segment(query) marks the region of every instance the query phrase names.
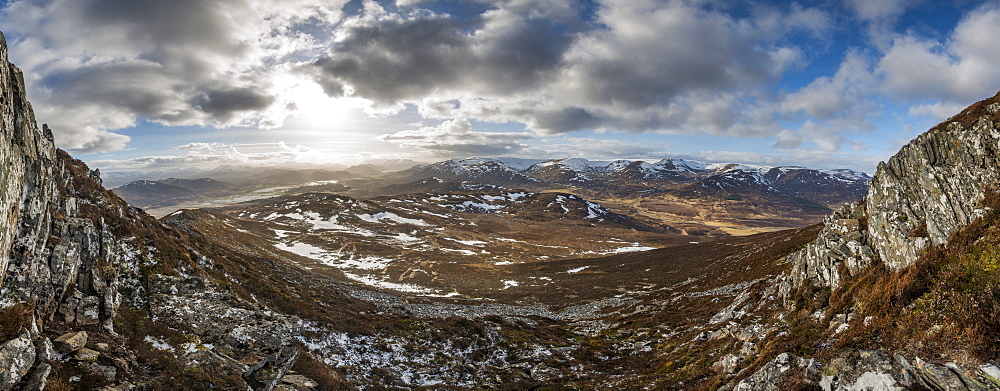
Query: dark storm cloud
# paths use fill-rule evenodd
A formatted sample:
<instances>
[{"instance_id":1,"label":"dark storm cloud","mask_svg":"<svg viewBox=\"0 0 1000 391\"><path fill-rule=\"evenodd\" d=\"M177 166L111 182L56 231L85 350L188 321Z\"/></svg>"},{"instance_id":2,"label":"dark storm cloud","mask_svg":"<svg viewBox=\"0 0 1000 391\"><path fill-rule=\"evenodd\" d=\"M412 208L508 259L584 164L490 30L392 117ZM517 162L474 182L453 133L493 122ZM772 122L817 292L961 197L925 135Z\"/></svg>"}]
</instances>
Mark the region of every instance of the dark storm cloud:
<instances>
[{"instance_id":1,"label":"dark storm cloud","mask_svg":"<svg viewBox=\"0 0 1000 391\"><path fill-rule=\"evenodd\" d=\"M584 108L578 107L567 107L553 110L535 110L527 111L525 115L530 119L529 125L534 128L553 133L563 133L581 129L594 129L600 127L605 121Z\"/></svg>"},{"instance_id":2,"label":"dark storm cloud","mask_svg":"<svg viewBox=\"0 0 1000 391\"><path fill-rule=\"evenodd\" d=\"M341 31L341 39L325 57L315 62L317 80L331 95L351 94L387 107L411 102L420 106L421 113L438 118L468 117L497 122L515 121L527 124L532 130L544 133L560 133L586 129L606 129L632 131L674 130L700 120L708 122L692 124L719 133L742 133L748 126L735 126L737 119L702 118L677 108L691 108L719 101L714 95L750 89L778 80L782 72L799 56L797 49L764 43L785 31L805 27L794 18L764 26L700 8L697 4L675 1L666 2L606 0L590 18L581 18L577 2L553 0L519 0L506 2L470 21L434 14L395 15L370 2L363 13L350 20ZM810 23L816 23L818 13L795 8ZM460 102L452 107L437 105L449 99Z\"/></svg>"},{"instance_id":3,"label":"dark storm cloud","mask_svg":"<svg viewBox=\"0 0 1000 391\"><path fill-rule=\"evenodd\" d=\"M346 38L340 43L337 55L318 59L315 64L322 72L320 80L327 92L337 93L342 91L342 85L347 81L357 95L385 103L391 104L403 99L411 99L421 97L441 86L449 87L459 81L471 64L472 55L470 42L459 30L452 19L441 17L427 17L409 21L394 19L375 25L361 25L350 29Z\"/></svg>"},{"instance_id":4,"label":"dark storm cloud","mask_svg":"<svg viewBox=\"0 0 1000 391\"><path fill-rule=\"evenodd\" d=\"M234 88L236 89L214 90L210 90L206 92L204 96L199 99L198 105L202 110L215 116L224 118L237 112L255 110L260 110L268 107L275 101L274 97L260 93L254 90L246 88Z\"/></svg>"},{"instance_id":5,"label":"dark storm cloud","mask_svg":"<svg viewBox=\"0 0 1000 391\"><path fill-rule=\"evenodd\" d=\"M394 15L377 18L359 17L342 30L342 38L329 55L318 60L313 65L320 70L317 80L329 94L336 95L344 93L344 86L349 86L355 96L363 97L384 105L392 105L403 101L420 99L438 93L481 95L503 95L525 91L535 91L546 78L559 69L564 55L574 40L567 32L570 24L579 24L574 20L551 19L527 15L538 10L517 7L491 11L472 20L461 20L445 15L421 15L405 18ZM385 11L369 8L366 12L378 14Z\"/></svg>"},{"instance_id":6,"label":"dark storm cloud","mask_svg":"<svg viewBox=\"0 0 1000 391\"><path fill-rule=\"evenodd\" d=\"M81 18L86 25L126 29L132 39L149 43L155 46L153 52L157 57L166 55L171 49L185 47L189 48L221 50L230 55L236 54L243 48L232 34L230 23L225 23L228 15L224 14L227 5L239 5L240 1L226 0L205 1L201 0L176 0L166 1L144 0L94 0L82 8Z\"/></svg>"}]
</instances>

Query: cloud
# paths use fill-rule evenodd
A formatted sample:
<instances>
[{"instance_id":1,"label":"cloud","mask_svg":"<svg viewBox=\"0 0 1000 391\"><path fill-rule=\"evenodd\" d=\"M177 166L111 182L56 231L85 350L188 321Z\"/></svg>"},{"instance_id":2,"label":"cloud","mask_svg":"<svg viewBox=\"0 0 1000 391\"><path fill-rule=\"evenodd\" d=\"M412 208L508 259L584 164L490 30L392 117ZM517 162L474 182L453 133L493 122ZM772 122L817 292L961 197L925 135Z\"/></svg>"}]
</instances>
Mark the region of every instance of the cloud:
<instances>
[{"instance_id":1,"label":"cloud","mask_svg":"<svg viewBox=\"0 0 1000 391\"><path fill-rule=\"evenodd\" d=\"M224 149L229 147L227 144L214 142L210 143L198 142L181 145L174 148L180 150L213 150Z\"/></svg>"},{"instance_id":2,"label":"cloud","mask_svg":"<svg viewBox=\"0 0 1000 391\"><path fill-rule=\"evenodd\" d=\"M780 109L790 113L800 112L819 120L831 120L850 117L857 119L861 119L873 116L875 112L871 98L878 88L878 78L873 72L870 60L860 52L853 51L847 53L835 73L832 77L823 76L816 79L804 87L786 95Z\"/></svg>"},{"instance_id":3,"label":"cloud","mask_svg":"<svg viewBox=\"0 0 1000 391\"><path fill-rule=\"evenodd\" d=\"M777 134L778 140L771 146L776 149L783 150L797 149L797 148L801 147L804 142L804 137L800 133L785 129Z\"/></svg>"},{"instance_id":4,"label":"cloud","mask_svg":"<svg viewBox=\"0 0 1000 391\"><path fill-rule=\"evenodd\" d=\"M218 168L224 166L255 167L286 166L291 164L321 166L341 163L358 157L331 153L330 151L297 144L288 144L282 141L274 142L246 144L196 142L177 146L172 149L185 152L177 155L158 155L124 159L112 159L98 160L92 163L99 165L106 171L150 171L173 172L200 171Z\"/></svg>"},{"instance_id":5,"label":"cloud","mask_svg":"<svg viewBox=\"0 0 1000 391\"><path fill-rule=\"evenodd\" d=\"M457 156L494 156L498 155L509 156L523 154L527 150L532 149L522 141L532 138L532 134L524 132L473 132L471 122L466 119L457 119L443 122L437 126L402 131L391 134L382 135L377 139L405 147L415 147L438 156L452 157Z\"/></svg>"},{"instance_id":6,"label":"cloud","mask_svg":"<svg viewBox=\"0 0 1000 391\"><path fill-rule=\"evenodd\" d=\"M912 116L927 117L938 121L942 121L961 112L967 106L963 104L956 104L941 102L934 102L936 103L920 104L912 106L908 109L908 115Z\"/></svg>"},{"instance_id":7,"label":"cloud","mask_svg":"<svg viewBox=\"0 0 1000 391\"><path fill-rule=\"evenodd\" d=\"M936 99L951 103L959 102L968 103L994 94L1000 86L1000 74L995 65L1000 62L1000 48L995 43L993 37L1000 35L1000 7L995 4L986 4L968 13L958 24L949 38L944 42L911 35L901 36L894 40L877 65L877 69L884 78L886 92L909 101Z\"/></svg>"},{"instance_id":8,"label":"cloud","mask_svg":"<svg viewBox=\"0 0 1000 391\"><path fill-rule=\"evenodd\" d=\"M129 138L111 131L134 126L141 119L168 125L259 126L276 99L272 78L276 64L300 61L316 56L310 53L323 43L320 26L330 27L340 19L340 7L347 1L292 0L279 3L250 0L199 1L195 0L157 1L104 0L22 0L9 3L0 15L0 23L10 38L10 58L25 70L26 81L40 121L51 123L59 146L81 152L98 152L122 148ZM271 120L265 126L280 125Z\"/></svg>"},{"instance_id":9,"label":"cloud","mask_svg":"<svg viewBox=\"0 0 1000 391\"><path fill-rule=\"evenodd\" d=\"M869 21L873 21L896 18L903 14L906 10L917 2L916 0L880 0L876 1L866 0L848 0L847 5L859 18Z\"/></svg>"},{"instance_id":10,"label":"cloud","mask_svg":"<svg viewBox=\"0 0 1000 391\"><path fill-rule=\"evenodd\" d=\"M347 19L337 33L337 44L308 70L331 96L348 95L372 100L375 107L398 108L406 104L416 105L423 116L438 119L470 118L497 123L520 122L537 134L558 134L580 130L689 133L702 131L743 136L776 133L773 120L756 114L756 92L777 81L786 69L801 60L800 49L780 42L784 34L794 31L813 33L827 31L831 17L817 9L794 5L784 9L772 8L765 17L739 19L693 2L603 1L594 15L581 15L572 2L560 0L519 0L502 3L474 18L463 19L429 12L395 14L369 0L363 13ZM776 22L787 16L787 23Z\"/></svg>"}]
</instances>

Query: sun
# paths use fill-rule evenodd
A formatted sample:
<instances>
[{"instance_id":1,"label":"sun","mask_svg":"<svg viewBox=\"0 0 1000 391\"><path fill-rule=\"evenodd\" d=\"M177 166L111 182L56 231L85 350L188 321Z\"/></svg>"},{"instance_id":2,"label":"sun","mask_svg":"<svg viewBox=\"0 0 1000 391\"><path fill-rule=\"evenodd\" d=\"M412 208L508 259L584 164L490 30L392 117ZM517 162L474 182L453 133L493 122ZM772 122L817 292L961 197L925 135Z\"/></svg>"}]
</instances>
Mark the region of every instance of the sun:
<instances>
[{"instance_id":1,"label":"sun","mask_svg":"<svg viewBox=\"0 0 1000 391\"><path fill-rule=\"evenodd\" d=\"M320 86L311 80L292 75L287 75L275 81L278 92L278 101L284 104L279 108L283 111L284 119L282 128L292 128L300 130L325 130L343 127L346 122L363 117L363 110L365 106L365 99L349 97L332 97L326 94Z\"/></svg>"}]
</instances>

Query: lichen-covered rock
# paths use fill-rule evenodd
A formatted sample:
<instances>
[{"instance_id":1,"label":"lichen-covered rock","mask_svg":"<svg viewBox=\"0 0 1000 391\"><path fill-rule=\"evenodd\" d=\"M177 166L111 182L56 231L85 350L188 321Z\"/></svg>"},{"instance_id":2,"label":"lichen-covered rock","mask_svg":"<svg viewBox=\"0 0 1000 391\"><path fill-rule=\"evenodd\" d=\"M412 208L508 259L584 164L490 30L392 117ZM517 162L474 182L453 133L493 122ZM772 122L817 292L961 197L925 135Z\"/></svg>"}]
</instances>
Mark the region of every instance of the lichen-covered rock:
<instances>
[{"instance_id":1,"label":"lichen-covered rock","mask_svg":"<svg viewBox=\"0 0 1000 391\"><path fill-rule=\"evenodd\" d=\"M311 379L305 376L298 374L288 374L281 378L282 383L287 384L293 387L292 389L301 390L313 389L318 386L318 383Z\"/></svg>"},{"instance_id":2,"label":"lichen-covered rock","mask_svg":"<svg viewBox=\"0 0 1000 391\"><path fill-rule=\"evenodd\" d=\"M49 377L52 371L52 366L46 363L41 363L31 373L23 384L21 388L22 391L43 391L47 383Z\"/></svg>"},{"instance_id":3,"label":"lichen-covered rock","mask_svg":"<svg viewBox=\"0 0 1000 391\"><path fill-rule=\"evenodd\" d=\"M1000 182L1000 130L990 114L969 123L950 122L946 130L928 132L918 137L905 146L887 162L880 164L871 184L866 200L869 207L869 230L872 245L889 268L896 269L912 264L921 250L928 246L946 243L951 234L983 214L978 205L988 190Z\"/></svg>"},{"instance_id":4,"label":"lichen-covered rock","mask_svg":"<svg viewBox=\"0 0 1000 391\"><path fill-rule=\"evenodd\" d=\"M35 349L29 332L25 332L16 338L0 345L0 390L9 390L17 384L19 380L28 373L35 361L36 355Z\"/></svg>"},{"instance_id":5,"label":"lichen-covered rock","mask_svg":"<svg viewBox=\"0 0 1000 391\"><path fill-rule=\"evenodd\" d=\"M735 390L779 390L797 387L796 389L820 389L834 391L934 389L939 390L971 390L975 391L1000 390L1000 383L989 380L988 369L976 368L967 371L953 363L939 364L928 363L916 357L912 363L901 355L891 355L881 351L861 351L845 350L828 363L807 360L785 353L780 355L750 376L736 385Z\"/></svg>"},{"instance_id":6,"label":"lichen-covered rock","mask_svg":"<svg viewBox=\"0 0 1000 391\"><path fill-rule=\"evenodd\" d=\"M100 352L87 348L78 349L74 355L74 359L80 361L93 361L97 360L100 356Z\"/></svg>"},{"instance_id":7,"label":"lichen-covered rock","mask_svg":"<svg viewBox=\"0 0 1000 391\"><path fill-rule=\"evenodd\" d=\"M782 353L766 364L759 370L752 375L741 381L735 386L734 390L739 391L776 391L783 390L782 384L788 385L789 379L796 379L804 382L807 377L811 374L815 376L816 372L816 366L814 360L808 360L786 353Z\"/></svg>"},{"instance_id":8,"label":"lichen-covered rock","mask_svg":"<svg viewBox=\"0 0 1000 391\"><path fill-rule=\"evenodd\" d=\"M952 234L984 213L979 204L989 190L1000 185L1000 99L999 93L993 97L971 106L953 119L914 139L886 162L880 164L871 180L868 193L862 202L840 210L826 219L824 228L814 242L788 257L793 266L788 283L782 288L785 294L803 284L834 288L847 276L841 275L845 271L850 275L879 262L893 271L915 263L919 254L928 247L945 243Z\"/></svg>"},{"instance_id":9,"label":"lichen-covered rock","mask_svg":"<svg viewBox=\"0 0 1000 391\"><path fill-rule=\"evenodd\" d=\"M83 348L86 344L88 339L88 335L86 331L81 331L77 332L72 332L63 334L53 341L56 348L60 351L66 353L70 353L75 352Z\"/></svg>"}]
</instances>

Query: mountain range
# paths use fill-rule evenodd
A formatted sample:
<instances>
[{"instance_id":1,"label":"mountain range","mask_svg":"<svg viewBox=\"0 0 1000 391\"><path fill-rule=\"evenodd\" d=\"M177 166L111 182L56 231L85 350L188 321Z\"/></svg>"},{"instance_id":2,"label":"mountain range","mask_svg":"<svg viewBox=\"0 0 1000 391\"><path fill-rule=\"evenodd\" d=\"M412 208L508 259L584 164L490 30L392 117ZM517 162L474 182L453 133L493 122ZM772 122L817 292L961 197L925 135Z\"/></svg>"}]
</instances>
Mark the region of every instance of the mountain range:
<instances>
[{"instance_id":1,"label":"mountain range","mask_svg":"<svg viewBox=\"0 0 1000 391\"><path fill-rule=\"evenodd\" d=\"M0 37L0 239L0 390L250 389L255 390L481 389L980 390L1000 390L1000 261L1000 94L977 103L910 142L876 170L860 200L823 213L822 223L749 235L696 235L660 216L700 206L662 200L722 198L711 202L767 205L771 193L818 202L793 184L850 177L852 173L747 167L719 170L674 162L661 172L695 172L654 199L612 197L624 187L603 191L610 204L577 193L602 191L559 182L600 177L614 168L586 172L591 165L516 163L479 159L468 174L514 181L529 179L519 190L466 177L402 180L448 184L452 189L363 198L323 191L282 194L212 208L179 210L157 220L105 188L99 172L54 146L51 129L36 124L19 69L7 62L6 47ZM166 183L196 190L212 181ZM567 191L538 190L533 183L556 183ZM366 182L366 191L387 185L382 177ZM583 176L568 176L559 165Z\"/></svg>"}]
</instances>

